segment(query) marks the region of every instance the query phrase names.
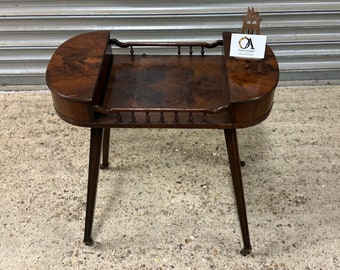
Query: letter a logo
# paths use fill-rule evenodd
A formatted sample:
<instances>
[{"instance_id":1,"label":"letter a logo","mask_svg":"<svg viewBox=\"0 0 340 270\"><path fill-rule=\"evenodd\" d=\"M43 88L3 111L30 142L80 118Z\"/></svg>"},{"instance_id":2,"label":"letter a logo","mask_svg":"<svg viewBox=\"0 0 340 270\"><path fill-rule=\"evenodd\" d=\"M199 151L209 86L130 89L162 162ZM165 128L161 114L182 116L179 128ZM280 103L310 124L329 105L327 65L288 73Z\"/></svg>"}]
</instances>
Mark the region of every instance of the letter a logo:
<instances>
[{"instance_id":1,"label":"letter a logo","mask_svg":"<svg viewBox=\"0 0 340 270\"><path fill-rule=\"evenodd\" d=\"M242 49L248 49L250 46L250 49L254 49L253 42L252 44L252 39L245 36L243 36L239 41L239 47Z\"/></svg>"}]
</instances>

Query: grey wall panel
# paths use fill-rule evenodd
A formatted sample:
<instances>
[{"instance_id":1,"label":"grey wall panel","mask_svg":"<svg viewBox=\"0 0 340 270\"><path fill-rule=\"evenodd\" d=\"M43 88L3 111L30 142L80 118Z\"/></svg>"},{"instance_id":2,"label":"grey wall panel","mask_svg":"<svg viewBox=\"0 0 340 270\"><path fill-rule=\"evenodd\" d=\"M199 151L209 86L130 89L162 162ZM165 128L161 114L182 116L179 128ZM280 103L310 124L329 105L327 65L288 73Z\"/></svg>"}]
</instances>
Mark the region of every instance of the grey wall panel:
<instances>
[{"instance_id":1,"label":"grey wall panel","mask_svg":"<svg viewBox=\"0 0 340 270\"><path fill-rule=\"evenodd\" d=\"M113 36L124 41L134 40L139 41L149 40L154 41L181 41L186 40L213 41L221 38L221 31L239 32L242 25L241 16L245 14L248 6L253 6L261 13L263 20L261 25L262 33L268 36L268 42L274 50L278 58L281 71L281 79L285 80L308 79L340 79L340 1L280 1L263 1L259 3L255 1L216 1L191 0L157 1L153 0L107 1L82 0L76 1L0 1L0 85L13 84L31 84L44 83L44 75L47 63L57 46L70 37L83 32L101 30L110 30ZM146 53L168 53L165 49L155 49L145 48ZM221 53L220 49L212 52Z\"/></svg>"}]
</instances>

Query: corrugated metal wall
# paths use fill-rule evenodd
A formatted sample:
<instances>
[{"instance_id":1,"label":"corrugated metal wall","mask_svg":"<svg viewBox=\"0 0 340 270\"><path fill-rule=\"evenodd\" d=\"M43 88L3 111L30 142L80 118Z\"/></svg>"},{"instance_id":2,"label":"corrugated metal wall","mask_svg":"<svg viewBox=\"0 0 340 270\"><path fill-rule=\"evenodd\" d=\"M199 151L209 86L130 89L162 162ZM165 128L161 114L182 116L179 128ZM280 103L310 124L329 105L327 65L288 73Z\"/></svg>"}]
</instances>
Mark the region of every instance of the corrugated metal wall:
<instances>
[{"instance_id":1,"label":"corrugated metal wall","mask_svg":"<svg viewBox=\"0 0 340 270\"><path fill-rule=\"evenodd\" d=\"M160 0L100 1L91 0L67 1L0 1L0 85L13 84L44 84L44 73L48 60L58 45L70 37L83 32L103 29L110 30L113 36L122 40L152 40L156 41L181 40L201 40L212 41L221 38L221 31L230 31L239 32L242 24L241 17L246 11L248 6L254 6L263 16L262 33L268 35L268 42L274 50L278 58L281 71L281 80L326 79L339 79L340 63L340 1L264 1L260 1L182 0L164 1Z\"/></svg>"}]
</instances>

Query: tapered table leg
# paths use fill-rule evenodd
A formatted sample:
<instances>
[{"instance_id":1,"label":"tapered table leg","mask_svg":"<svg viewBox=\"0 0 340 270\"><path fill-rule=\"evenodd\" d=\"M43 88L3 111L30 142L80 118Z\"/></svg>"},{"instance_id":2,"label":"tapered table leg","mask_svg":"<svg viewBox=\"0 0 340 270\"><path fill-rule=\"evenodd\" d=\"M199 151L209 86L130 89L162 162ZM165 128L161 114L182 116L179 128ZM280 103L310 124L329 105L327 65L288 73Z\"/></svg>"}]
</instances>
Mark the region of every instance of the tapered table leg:
<instances>
[{"instance_id":1,"label":"tapered table leg","mask_svg":"<svg viewBox=\"0 0 340 270\"><path fill-rule=\"evenodd\" d=\"M88 185L87 198L85 223L84 242L87 245L93 245L92 234L93 220L94 216L96 197L98 180L99 168L101 149L103 130L102 128L91 128L90 153L89 162Z\"/></svg>"},{"instance_id":2,"label":"tapered table leg","mask_svg":"<svg viewBox=\"0 0 340 270\"><path fill-rule=\"evenodd\" d=\"M251 247L248 226L246 209L244 196L244 192L243 188L241 171L240 164L241 166L239 155L238 147L236 129L226 129L224 131L227 147L230 167L235 196L238 213L244 246L240 253L245 256L251 252Z\"/></svg>"},{"instance_id":3,"label":"tapered table leg","mask_svg":"<svg viewBox=\"0 0 340 270\"><path fill-rule=\"evenodd\" d=\"M106 169L109 165L109 152L110 134L110 128L104 128L103 139L102 143L103 143L102 147L103 151L102 158L102 162L100 166L101 169Z\"/></svg>"}]
</instances>

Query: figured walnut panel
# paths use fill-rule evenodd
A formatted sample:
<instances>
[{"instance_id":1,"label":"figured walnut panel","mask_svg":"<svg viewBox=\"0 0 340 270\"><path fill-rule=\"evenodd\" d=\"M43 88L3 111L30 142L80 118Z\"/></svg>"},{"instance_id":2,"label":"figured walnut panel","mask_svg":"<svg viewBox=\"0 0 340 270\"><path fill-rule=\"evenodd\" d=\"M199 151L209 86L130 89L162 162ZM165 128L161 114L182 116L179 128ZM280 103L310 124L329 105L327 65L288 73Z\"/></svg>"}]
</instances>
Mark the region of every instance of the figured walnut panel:
<instances>
[{"instance_id":1,"label":"figured walnut panel","mask_svg":"<svg viewBox=\"0 0 340 270\"><path fill-rule=\"evenodd\" d=\"M99 31L97 32L87 33L76 36L68 40L61 45L52 56L46 71L46 82L52 93L55 108L60 116L65 118L65 120L84 121L94 121L94 115L92 109L92 101L93 97L101 70L102 65L107 49L110 33L107 31ZM69 104L73 104L71 109Z\"/></svg>"}]
</instances>

